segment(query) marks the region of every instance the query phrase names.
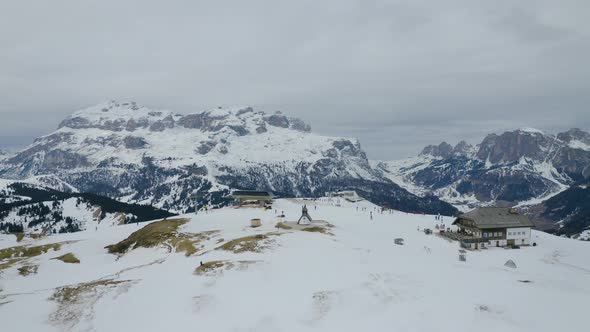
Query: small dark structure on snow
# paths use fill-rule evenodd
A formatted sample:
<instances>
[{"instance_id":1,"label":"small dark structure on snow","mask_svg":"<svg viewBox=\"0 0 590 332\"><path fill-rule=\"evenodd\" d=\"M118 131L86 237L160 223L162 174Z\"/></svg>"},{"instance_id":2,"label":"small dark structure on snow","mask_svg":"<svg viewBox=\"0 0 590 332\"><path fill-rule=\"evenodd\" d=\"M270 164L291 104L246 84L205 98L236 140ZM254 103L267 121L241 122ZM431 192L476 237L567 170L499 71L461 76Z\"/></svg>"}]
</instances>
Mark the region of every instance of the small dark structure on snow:
<instances>
[{"instance_id":1,"label":"small dark structure on snow","mask_svg":"<svg viewBox=\"0 0 590 332\"><path fill-rule=\"evenodd\" d=\"M307 206L305 204L302 209L302 215L299 219L297 223L300 224L310 224L312 221L312 219L308 212Z\"/></svg>"},{"instance_id":2,"label":"small dark structure on snow","mask_svg":"<svg viewBox=\"0 0 590 332\"><path fill-rule=\"evenodd\" d=\"M517 268L516 264L513 262L515 261L509 260L503 265L510 268Z\"/></svg>"}]
</instances>

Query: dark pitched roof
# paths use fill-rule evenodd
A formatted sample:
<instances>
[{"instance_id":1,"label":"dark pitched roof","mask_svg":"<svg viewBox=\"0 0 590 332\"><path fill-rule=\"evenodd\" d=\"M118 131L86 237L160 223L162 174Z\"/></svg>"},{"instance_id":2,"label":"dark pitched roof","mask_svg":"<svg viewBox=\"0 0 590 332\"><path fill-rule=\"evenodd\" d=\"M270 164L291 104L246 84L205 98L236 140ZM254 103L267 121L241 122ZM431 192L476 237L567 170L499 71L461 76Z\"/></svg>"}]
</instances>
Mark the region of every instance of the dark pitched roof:
<instances>
[{"instance_id":1,"label":"dark pitched roof","mask_svg":"<svg viewBox=\"0 0 590 332\"><path fill-rule=\"evenodd\" d=\"M483 208L478 208L467 213L460 215L453 224L457 223L458 219L465 219L473 221L477 227L481 229L490 228L501 228L530 227L534 227L534 225L528 216L520 214L513 208L501 207L481 207Z\"/></svg>"},{"instance_id":2,"label":"dark pitched roof","mask_svg":"<svg viewBox=\"0 0 590 332\"><path fill-rule=\"evenodd\" d=\"M234 191L231 196L237 197L241 196L256 197L272 197L271 193L267 191L257 191L241 190L237 190L239 191Z\"/></svg>"}]
</instances>

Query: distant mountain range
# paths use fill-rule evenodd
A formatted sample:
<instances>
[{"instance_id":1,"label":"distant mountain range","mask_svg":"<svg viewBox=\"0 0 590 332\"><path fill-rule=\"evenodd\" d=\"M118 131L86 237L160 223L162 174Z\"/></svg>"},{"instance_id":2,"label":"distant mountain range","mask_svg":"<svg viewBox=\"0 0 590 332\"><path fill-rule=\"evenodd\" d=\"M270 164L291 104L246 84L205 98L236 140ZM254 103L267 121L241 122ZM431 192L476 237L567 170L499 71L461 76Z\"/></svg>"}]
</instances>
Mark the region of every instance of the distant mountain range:
<instances>
[{"instance_id":1,"label":"distant mountain range","mask_svg":"<svg viewBox=\"0 0 590 332\"><path fill-rule=\"evenodd\" d=\"M149 205L174 212L192 211L196 205L222 206L228 203L232 189L269 190L282 197L320 197L331 191L354 190L370 201L404 211L451 215L479 206L490 205L516 206L534 216L539 228L558 228L569 235L577 234L590 227L590 221L581 207L580 190L585 193L590 175L590 133L576 128L552 136L535 129L525 128L499 134L491 134L475 147L463 141L454 146L445 142L425 147L418 157L395 161L369 161L358 140L348 138L321 136L311 132L311 126L299 119L277 113L269 114L246 107L220 108L185 115L163 110L153 110L131 102L111 101L75 112L60 123L56 131L36 139L31 145L19 152L0 156L0 178L13 180L42 182L40 186L62 192L82 192L105 196L122 202Z\"/></svg>"},{"instance_id":2,"label":"distant mountain range","mask_svg":"<svg viewBox=\"0 0 590 332\"><path fill-rule=\"evenodd\" d=\"M374 168L406 189L418 195L435 195L441 199L451 203L463 211L479 206L491 205L518 206L536 216L539 228L553 228L556 222L566 225L572 216L545 212L545 201L555 208L551 203L559 201L559 195L567 196L570 191L584 190L590 177L590 133L579 129L572 129L553 136L531 128L523 128L500 134L489 134L475 147L463 141L454 146L445 142L425 147L419 156L403 160L373 163ZM578 232L590 225L590 221L586 221L571 229L568 233ZM579 213L575 209L570 211L574 214Z\"/></svg>"},{"instance_id":3,"label":"distant mountain range","mask_svg":"<svg viewBox=\"0 0 590 332\"><path fill-rule=\"evenodd\" d=\"M320 136L312 133L309 125L298 119L286 116L280 113L268 114L247 107L221 108L185 115L163 110L152 110L132 102L111 101L76 112L61 122L56 131L35 140L33 144L0 162L0 178L22 180L49 174L79 191L99 194L125 202L146 204L177 212L194 210L193 194L197 196L198 204L223 205L227 203L231 189L249 189L270 190L278 196L317 197L336 190L355 190L362 196L378 204L386 204L399 210L452 215L458 210L433 196L421 197L408 192L371 167L365 153L356 139Z\"/></svg>"}]
</instances>

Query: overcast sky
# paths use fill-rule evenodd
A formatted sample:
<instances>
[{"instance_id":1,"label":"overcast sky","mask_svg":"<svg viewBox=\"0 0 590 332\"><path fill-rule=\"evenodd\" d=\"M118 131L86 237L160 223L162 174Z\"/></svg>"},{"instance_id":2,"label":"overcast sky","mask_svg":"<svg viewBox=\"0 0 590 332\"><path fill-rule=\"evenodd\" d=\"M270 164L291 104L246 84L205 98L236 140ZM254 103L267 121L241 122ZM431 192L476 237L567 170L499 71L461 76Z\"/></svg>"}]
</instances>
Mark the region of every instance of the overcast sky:
<instances>
[{"instance_id":1,"label":"overcast sky","mask_svg":"<svg viewBox=\"0 0 590 332\"><path fill-rule=\"evenodd\" d=\"M371 159L393 159L416 155L424 145L445 140L454 144L461 138L476 144L488 133L527 126L554 132L571 127L590 128L590 0L451 0L373 1L367 0L293 1L168 1L0 0L0 146L21 146L32 142L32 138L52 131L63 118L75 110L109 99L133 100L143 105L189 113L220 105L250 105L268 112L278 111L305 119L319 134L358 137Z\"/></svg>"}]
</instances>

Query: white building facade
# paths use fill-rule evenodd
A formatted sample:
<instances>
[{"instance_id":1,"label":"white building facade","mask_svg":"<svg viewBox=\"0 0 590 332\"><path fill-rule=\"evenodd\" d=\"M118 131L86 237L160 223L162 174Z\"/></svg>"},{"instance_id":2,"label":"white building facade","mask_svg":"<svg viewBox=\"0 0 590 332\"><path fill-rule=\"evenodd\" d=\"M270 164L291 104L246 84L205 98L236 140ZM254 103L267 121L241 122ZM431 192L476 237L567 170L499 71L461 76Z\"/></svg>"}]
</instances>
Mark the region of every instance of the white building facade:
<instances>
[{"instance_id":1,"label":"white building facade","mask_svg":"<svg viewBox=\"0 0 590 332\"><path fill-rule=\"evenodd\" d=\"M506 233L507 245L531 245L531 227L519 227L517 228L508 228Z\"/></svg>"}]
</instances>

